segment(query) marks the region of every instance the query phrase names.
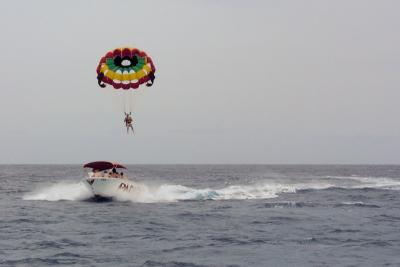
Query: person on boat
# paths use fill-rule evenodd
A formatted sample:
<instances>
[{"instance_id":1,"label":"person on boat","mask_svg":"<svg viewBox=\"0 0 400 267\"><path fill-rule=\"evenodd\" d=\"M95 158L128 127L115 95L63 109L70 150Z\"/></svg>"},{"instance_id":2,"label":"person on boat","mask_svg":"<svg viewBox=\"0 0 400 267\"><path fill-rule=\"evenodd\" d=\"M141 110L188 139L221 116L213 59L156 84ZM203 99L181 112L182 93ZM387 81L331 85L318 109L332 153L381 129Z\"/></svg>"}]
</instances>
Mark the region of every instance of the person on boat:
<instances>
[{"instance_id":1,"label":"person on boat","mask_svg":"<svg viewBox=\"0 0 400 267\"><path fill-rule=\"evenodd\" d=\"M113 168L111 172L110 173L110 177L115 178L119 178L119 175L117 171L116 172L116 168Z\"/></svg>"},{"instance_id":2,"label":"person on boat","mask_svg":"<svg viewBox=\"0 0 400 267\"><path fill-rule=\"evenodd\" d=\"M93 177L100 177L100 173L99 170L95 169L93 171Z\"/></svg>"},{"instance_id":3,"label":"person on boat","mask_svg":"<svg viewBox=\"0 0 400 267\"><path fill-rule=\"evenodd\" d=\"M132 133L134 132L133 125L132 127L133 120L131 116L131 111L129 114L125 112L125 117L124 121L127 129L127 133L129 133L129 129L133 130L132 131Z\"/></svg>"}]
</instances>

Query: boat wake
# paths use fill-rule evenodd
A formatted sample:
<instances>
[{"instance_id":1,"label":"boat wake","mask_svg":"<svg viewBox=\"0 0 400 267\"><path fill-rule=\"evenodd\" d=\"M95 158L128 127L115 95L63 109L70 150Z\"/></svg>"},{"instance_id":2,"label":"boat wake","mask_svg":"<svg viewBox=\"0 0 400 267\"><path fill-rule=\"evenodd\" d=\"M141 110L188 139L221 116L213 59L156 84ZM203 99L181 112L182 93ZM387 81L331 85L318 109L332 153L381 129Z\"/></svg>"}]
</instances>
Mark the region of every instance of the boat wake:
<instances>
[{"instance_id":1,"label":"boat wake","mask_svg":"<svg viewBox=\"0 0 400 267\"><path fill-rule=\"evenodd\" d=\"M304 190L320 190L332 188L353 189L374 188L379 189L400 190L400 180L382 177L372 177L337 176L333 177L326 177L315 180L304 180L300 182L293 181L286 183L270 181L257 183L248 185L231 185L223 188L217 189L208 188L200 189L193 188L181 185L166 184L156 185L148 185L144 183L139 183L140 190L137 190L133 193L121 192L114 197L113 200L122 201L129 201L141 203L172 202L182 201L211 200L230 200L253 199L266 199L275 198L284 193L294 193ZM94 198L92 192L81 182L61 182L55 184L43 186L36 190L23 196L23 200L35 200L58 201L63 200L80 201Z\"/></svg>"},{"instance_id":2,"label":"boat wake","mask_svg":"<svg viewBox=\"0 0 400 267\"><path fill-rule=\"evenodd\" d=\"M49 185L43 185L35 190L23 196L23 200L45 200L49 201L70 200L83 200L91 198L93 196L89 189L80 182L75 182L69 181L71 182L61 182Z\"/></svg>"},{"instance_id":3,"label":"boat wake","mask_svg":"<svg viewBox=\"0 0 400 267\"><path fill-rule=\"evenodd\" d=\"M213 189L209 188L203 189L197 189L180 185L172 185L168 184L156 185L148 185L140 183L139 190L135 190L134 193L120 192L113 199L120 201L128 201L144 203L165 202L173 202L187 200L217 200L240 199L251 199L272 198L277 197L279 193L288 192L295 192L295 188L278 186L269 184L249 185L236 185L230 186L220 189ZM49 201L72 200L79 201L93 198L92 192L81 182L77 183L71 182L63 182L45 186L23 196L23 200L44 200Z\"/></svg>"}]
</instances>

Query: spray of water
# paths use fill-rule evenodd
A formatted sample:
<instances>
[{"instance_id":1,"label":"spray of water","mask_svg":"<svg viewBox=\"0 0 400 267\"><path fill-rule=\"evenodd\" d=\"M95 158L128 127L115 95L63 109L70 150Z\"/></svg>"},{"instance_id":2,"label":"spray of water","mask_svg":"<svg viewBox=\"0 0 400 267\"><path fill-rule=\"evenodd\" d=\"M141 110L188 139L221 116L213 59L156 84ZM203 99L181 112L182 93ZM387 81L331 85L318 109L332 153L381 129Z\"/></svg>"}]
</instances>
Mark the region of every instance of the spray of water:
<instances>
[{"instance_id":1,"label":"spray of water","mask_svg":"<svg viewBox=\"0 0 400 267\"><path fill-rule=\"evenodd\" d=\"M49 185L45 185L35 190L34 191L23 196L23 200L45 200L49 201L70 200L84 200L92 197L92 194L87 187L85 187L80 181L79 183L75 182L60 182L55 184Z\"/></svg>"},{"instance_id":2,"label":"spray of water","mask_svg":"<svg viewBox=\"0 0 400 267\"><path fill-rule=\"evenodd\" d=\"M250 185L232 185L222 188L216 189L208 188L198 189L180 185L167 184L153 185L149 185L142 183L138 183L137 189L128 193L122 191L113 197L118 201L129 201L141 203L170 202L174 202L188 200L194 201L199 200L233 200L256 199L264 199L275 198L284 193L295 193L300 190L320 190L334 187L347 189L374 188L396 190L400 190L400 181L395 179L380 177L327 177L318 181L298 183L280 183L268 181ZM82 200L89 199L93 196L89 189L81 182L60 182L60 183L44 186L24 196L23 199L28 200L45 200L49 201L68 200Z\"/></svg>"}]
</instances>

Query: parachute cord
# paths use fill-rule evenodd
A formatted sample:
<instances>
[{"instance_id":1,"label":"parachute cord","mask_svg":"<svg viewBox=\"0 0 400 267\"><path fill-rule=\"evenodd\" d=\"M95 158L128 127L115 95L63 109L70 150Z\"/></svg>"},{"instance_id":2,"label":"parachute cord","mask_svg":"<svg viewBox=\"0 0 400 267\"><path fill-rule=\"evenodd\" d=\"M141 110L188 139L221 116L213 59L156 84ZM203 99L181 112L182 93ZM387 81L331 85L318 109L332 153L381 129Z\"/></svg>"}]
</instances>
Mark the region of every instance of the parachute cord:
<instances>
[{"instance_id":1,"label":"parachute cord","mask_svg":"<svg viewBox=\"0 0 400 267\"><path fill-rule=\"evenodd\" d=\"M127 114L132 113L133 109L133 90L128 90L120 94L122 107L124 114L129 113Z\"/></svg>"},{"instance_id":2,"label":"parachute cord","mask_svg":"<svg viewBox=\"0 0 400 267\"><path fill-rule=\"evenodd\" d=\"M122 111L125 113L126 112L125 103L124 99L122 94L120 95L119 96L120 105L122 106Z\"/></svg>"},{"instance_id":3,"label":"parachute cord","mask_svg":"<svg viewBox=\"0 0 400 267\"><path fill-rule=\"evenodd\" d=\"M129 113L129 106L125 98L123 99L124 101L124 111L125 113Z\"/></svg>"},{"instance_id":4,"label":"parachute cord","mask_svg":"<svg viewBox=\"0 0 400 267\"><path fill-rule=\"evenodd\" d=\"M128 98L129 96L129 113L131 113L133 109L133 92L131 89L131 93L130 91Z\"/></svg>"}]
</instances>

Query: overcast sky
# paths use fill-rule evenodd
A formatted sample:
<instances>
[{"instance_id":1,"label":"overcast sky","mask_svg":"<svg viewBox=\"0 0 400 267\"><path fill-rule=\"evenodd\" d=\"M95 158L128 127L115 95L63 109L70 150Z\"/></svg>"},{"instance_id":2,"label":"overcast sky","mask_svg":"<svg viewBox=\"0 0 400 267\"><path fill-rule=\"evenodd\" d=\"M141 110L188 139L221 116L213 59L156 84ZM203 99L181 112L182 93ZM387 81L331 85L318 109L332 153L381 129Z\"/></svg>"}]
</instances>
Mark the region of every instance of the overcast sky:
<instances>
[{"instance_id":1,"label":"overcast sky","mask_svg":"<svg viewBox=\"0 0 400 267\"><path fill-rule=\"evenodd\" d=\"M94 160L113 160L125 163L235 163L400 163L400 26L400 1L224 1L220 0L118 1L22 1L3 1L0 11L0 45L1 55L0 76L0 163L83 163ZM121 46L133 46L145 50L153 59L157 68L155 84L134 98L135 135L127 135L124 128L122 109L119 103L122 92L98 87L95 72L99 59L108 51Z\"/></svg>"}]
</instances>

